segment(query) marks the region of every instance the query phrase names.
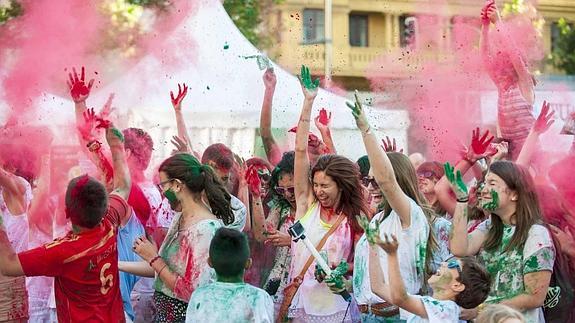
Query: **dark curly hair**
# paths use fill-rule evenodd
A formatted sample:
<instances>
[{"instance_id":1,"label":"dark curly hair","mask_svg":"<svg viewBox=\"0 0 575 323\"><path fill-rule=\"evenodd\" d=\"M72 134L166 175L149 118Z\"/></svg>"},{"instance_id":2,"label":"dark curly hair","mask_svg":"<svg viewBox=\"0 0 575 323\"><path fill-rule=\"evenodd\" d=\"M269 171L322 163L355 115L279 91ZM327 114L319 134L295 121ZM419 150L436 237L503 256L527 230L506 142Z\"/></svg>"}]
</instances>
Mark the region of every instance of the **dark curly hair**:
<instances>
[{"instance_id":1,"label":"dark curly hair","mask_svg":"<svg viewBox=\"0 0 575 323\"><path fill-rule=\"evenodd\" d=\"M133 166L137 167L140 170L146 170L150 162L153 149L153 141L150 135L145 131L141 129L137 128L127 128L122 131L125 141L124 146L127 151L129 149L133 157L136 162Z\"/></svg>"}]
</instances>

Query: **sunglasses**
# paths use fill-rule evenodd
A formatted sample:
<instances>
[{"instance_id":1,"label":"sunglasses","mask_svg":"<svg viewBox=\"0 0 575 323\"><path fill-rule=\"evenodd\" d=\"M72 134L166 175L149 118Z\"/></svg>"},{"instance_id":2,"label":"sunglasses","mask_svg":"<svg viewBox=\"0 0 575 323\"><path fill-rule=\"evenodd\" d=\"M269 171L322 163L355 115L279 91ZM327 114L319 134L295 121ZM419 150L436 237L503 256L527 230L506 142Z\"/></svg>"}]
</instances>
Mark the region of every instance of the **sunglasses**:
<instances>
[{"instance_id":1,"label":"sunglasses","mask_svg":"<svg viewBox=\"0 0 575 323\"><path fill-rule=\"evenodd\" d=\"M275 187L275 190L278 195L284 195L288 192L292 195L294 195L295 191L293 186L285 188L283 187Z\"/></svg>"},{"instance_id":2,"label":"sunglasses","mask_svg":"<svg viewBox=\"0 0 575 323\"><path fill-rule=\"evenodd\" d=\"M271 175L267 169L258 169L257 171L259 179L262 181L267 183L268 182L271 180Z\"/></svg>"},{"instance_id":3,"label":"sunglasses","mask_svg":"<svg viewBox=\"0 0 575 323\"><path fill-rule=\"evenodd\" d=\"M423 171L421 172L417 172L417 176L419 177L430 178L435 176L435 174L433 172L429 171Z\"/></svg>"},{"instance_id":4,"label":"sunglasses","mask_svg":"<svg viewBox=\"0 0 575 323\"><path fill-rule=\"evenodd\" d=\"M452 269L457 269L458 273L461 274L462 270L461 266L458 260L456 259L450 259L447 264L447 268Z\"/></svg>"},{"instance_id":5,"label":"sunglasses","mask_svg":"<svg viewBox=\"0 0 575 323\"><path fill-rule=\"evenodd\" d=\"M168 183L172 182L175 179L169 179L158 183L157 186L161 193L162 191L163 193L163 186Z\"/></svg>"},{"instance_id":6,"label":"sunglasses","mask_svg":"<svg viewBox=\"0 0 575 323\"><path fill-rule=\"evenodd\" d=\"M373 188L378 189L376 188L380 188L379 187L374 177L364 176L363 178L362 176L361 182L363 186L367 187L371 184Z\"/></svg>"}]
</instances>

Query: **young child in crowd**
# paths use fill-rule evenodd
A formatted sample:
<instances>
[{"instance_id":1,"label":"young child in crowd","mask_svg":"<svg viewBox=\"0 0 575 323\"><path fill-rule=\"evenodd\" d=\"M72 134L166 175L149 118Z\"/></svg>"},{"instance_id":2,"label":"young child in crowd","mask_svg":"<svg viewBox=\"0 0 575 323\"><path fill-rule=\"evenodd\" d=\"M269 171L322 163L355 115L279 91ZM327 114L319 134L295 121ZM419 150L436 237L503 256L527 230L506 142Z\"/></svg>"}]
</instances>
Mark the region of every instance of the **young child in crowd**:
<instances>
[{"instance_id":1,"label":"young child in crowd","mask_svg":"<svg viewBox=\"0 0 575 323\"><path fill-rule=\"evenodd\" d=\"M399 243L395 235L391 235L391 239L385 233L385 240L376 239L376 244L388 254L389 277L384 278L381 266L378 266L378 250L370 245L370 259L369 264L372 290L376 295L410 313L407 317L407 323L432 322L459 322L460 306L467 309L476 307L486 299L490 289L490 277L486 270L471 258L453 259L441 265L436 274L428 278L428 284L433 290L432 296L410 295L406 293L400 269L397 253Z\"/></svg>"},{"instance_id":2,"label":"young child in crowd","mask_svg":"<svg viewBox=\"0 0 575 323\"><path fill-rule=\"evenodd\" d=\"M225 228L221 228L216 231L210 245L208 263L216 271L217 281L199 288L193 293L187 309L186 322L274 322L274 308L272 298L263 290L248 284L244 283L244 273L251 265L250 251L246 235L236 230Z\"/></svg>"}]
</instances>

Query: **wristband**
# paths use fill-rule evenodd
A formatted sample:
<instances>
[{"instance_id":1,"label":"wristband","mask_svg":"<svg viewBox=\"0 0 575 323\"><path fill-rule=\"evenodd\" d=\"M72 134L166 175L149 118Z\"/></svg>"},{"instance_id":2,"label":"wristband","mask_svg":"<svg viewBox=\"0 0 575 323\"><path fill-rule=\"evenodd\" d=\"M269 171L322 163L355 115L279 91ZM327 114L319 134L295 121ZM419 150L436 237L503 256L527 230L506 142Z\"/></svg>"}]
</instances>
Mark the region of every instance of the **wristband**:
<instances>
[{"instance_id":1,"label":"wristband","mask_svg":"<svg viewBox=\"0 0 575 323\"><path fill-rule=\"evenodd\" d=\"M163 269L159 269L161 270L158 272L158 278L160 276L162 271L167 267L167 264L166 264L161 268Z\"/></svg>"},{"instance_id":2,"label":"wristband","mask_svg":"<svg viewBox=\"0 0 575 323\"><path fill-rule=\"evenodd\" d=\"M459 203L468 203L469 201L469 196L467 196L462 198L458 198L455 200Z\"/></svg>"},{"instance_id":3,"label":"wristband","mask_svg":"<svg viewBox=\"0 0 575 323\"><path fill-rule=\"evenodd\" d=\"M101 143L97 140L93 140L89 142L88 142L86 146L90 152L95 152L100 150L101 148Z\"/></svg>"},{"instance_id":4,"label":"wristband","mask_svg":"<svg viewBox=\"0 0 575 323\"><path fill-rule=\"evenodd\" d=\"M162 257L159 256L159 255L155 257L149 262L149 264L152 268L153 267L153 263Z\"/></svg>"}]
</instances>

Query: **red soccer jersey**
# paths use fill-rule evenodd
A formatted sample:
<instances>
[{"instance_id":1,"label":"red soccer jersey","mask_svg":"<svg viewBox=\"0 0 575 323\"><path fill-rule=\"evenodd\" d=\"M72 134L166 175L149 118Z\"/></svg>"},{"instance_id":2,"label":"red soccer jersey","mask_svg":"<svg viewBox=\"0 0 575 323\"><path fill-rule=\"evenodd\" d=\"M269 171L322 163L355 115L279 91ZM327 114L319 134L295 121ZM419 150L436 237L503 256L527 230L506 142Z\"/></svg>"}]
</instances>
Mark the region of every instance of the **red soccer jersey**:
<instances>
[{"instance_id":1,"label":"red soccer jersey","mask_svg":"<svg viewBox=\"0 0 575 323\"><path fill-rule=\"evenodd\" d=\"M100 225L90 230L77 234L70 232L65 236L45 245L19 254L21 265L26 276L50 276L55 277L54 283L58 322L125 322L123 307L119 284L117 241L117 230L121 219L131 210L124 200L116 195L110 195L109 200L109 208Z\"/></svg>"}]
</instances>

